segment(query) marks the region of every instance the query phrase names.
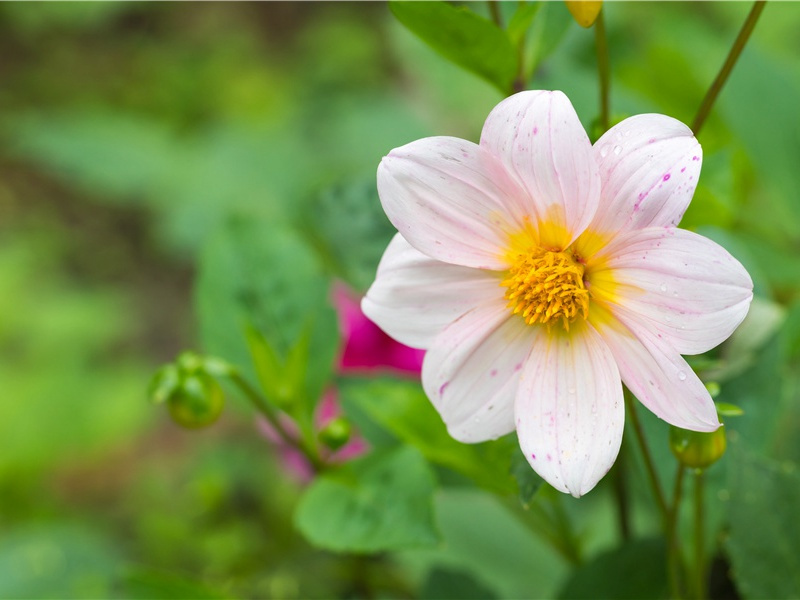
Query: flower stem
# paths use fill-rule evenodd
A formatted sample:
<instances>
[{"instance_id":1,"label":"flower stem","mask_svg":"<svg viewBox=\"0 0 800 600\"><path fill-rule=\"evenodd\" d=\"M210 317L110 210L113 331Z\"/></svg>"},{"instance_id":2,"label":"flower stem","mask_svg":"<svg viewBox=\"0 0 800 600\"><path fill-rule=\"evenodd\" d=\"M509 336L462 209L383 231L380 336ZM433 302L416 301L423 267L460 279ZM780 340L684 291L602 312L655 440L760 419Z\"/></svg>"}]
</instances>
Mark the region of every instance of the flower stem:
<instances>
[{"instance_id":1,"label":"flower stem","mask_svg":"<svg viewBox=\"0 0 800 600\"><path fill-rule=\"evenodd\" d=\"M314 472L318 472L322 470L324 465L317 453L306 444L292 436L285 429L280 421L277 410L266 401L257 390L250 385L239 373L235 373L230 376L230 379L252 403L255 407L267 420L286 444L295 448L303 454L310 464Z\"/></svg>"},{"instance_id":2,"label":"flower stem","mask_svg":"<svg viewBox=\"0 0 800 600\"><path fill-rule=\"evenodd\" d=\"M630 421L634 429L651 486L654 495L663 519L664 523L668 523L669 517L669 511L661 485L659 481L651 454L645 438L644 432L636 410L636 401L628 391L624 395L630 417Z\"/></svg>"},{"instance_id":3,"label":"flower stem","mask_svg":"<svg viewBox=\"0 0 800 600\"><path fill-rule=\"evenodd\" d=\"M623 542L631 539L630 506L630 501L628 493L627 471L628 461L627 450L624 441L612 472L612 479L614 495L616 500L618 521L620 537Z\"/></svg>"},{"instance_id":4,"label":"flower stem","mask_svg":"<svg viewBox=\"0 0 800 600\"><path fill-rule=\"evenodd\" d=\"M695 472L694 483L694 508L695 512L694 535L694 541L695 551L694 564L696 571L694 580L695 596L696 600L703 600L706 596L707 585L706 580L705 553L704 528L705 527L704 516L704 470L698 468Z\"/></svg>"},{"instance_id":5,"label":"flower stem","mask_svg":"<svg viewBox=\"0 0 800 600\"><path fill-rule=\"evenodd\" d=\"M600 96L600 124L603 132L607 131L610 125L609 103L610 89L610 66L608 46L606 32L604 22L604 10L601 9L594 26L599 80Z\"/></svg>"},{"instance_id":6,"label":"flower stem","mask_svg":"<svg viewBox=\"0 0 800 600\"><path fill-rule=\"evenodd\" d=\"M489 10L493 21L500 29L504 29L499 8L498 0L488 0Z\"/></svg>"},{"instance_id":7,"label":"flower stem","mask_svg":"<svg viewBox=\"0 0 800 600\"><path fill-rule=\"evenodd\" d=\"M692 123L692 130L697 137L712 107L743 50L764 8L766 0L757 0L754 4L728 55L726 60L705 96Z\"/></svg>"},{"instance_id":8,"label":"flower stem","mask_svg":"<svg viewBox=\"0 0 800 600\"><path fill-rule=\"evenodd\" d=\"M682 582L682 572L683 566L681 558L680 546L678 541L677 530L680 503L682 498L682 487L685 471L685 467L679 463L675 479L675 485L674 489L671 509L669 515L666 534L668 547L668 571L671 595L674 599L683 597Z\"/></svg>"}]
</instances>

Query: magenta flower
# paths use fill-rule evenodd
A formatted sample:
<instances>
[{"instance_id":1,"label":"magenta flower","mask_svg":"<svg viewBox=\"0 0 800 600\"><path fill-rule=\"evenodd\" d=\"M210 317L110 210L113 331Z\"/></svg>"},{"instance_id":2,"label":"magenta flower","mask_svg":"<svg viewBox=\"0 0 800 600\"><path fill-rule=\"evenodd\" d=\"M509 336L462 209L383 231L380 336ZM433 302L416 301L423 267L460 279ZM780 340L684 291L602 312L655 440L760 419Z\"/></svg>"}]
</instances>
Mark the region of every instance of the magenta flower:
<instances>
[{"instance_id":1,"label":"magenta flower","mask_svg":"<svg viewBox=\"0 0 800 600\"><path fill-rule=\"evenodd\" d=\"M399 342L427 350L422 371L422 385L455 439L478 443L516 430L522 450L532 467L555 488L579 497L592 489L613 464L620 446L625 416L621 381L657 416L681 428L710 432L721 426L707 389L680 355L702 353L724 341L745 317L752 297L752 281L740 263L719 245L699 235L676 227L694 194L702 161L701 147L685 124L659 114L638 115L615 125L592 147L569 100L562 92L532 91L516 94L497 105L485 123L479 145L455 138L437 137L419 140L392 151L378 168L378 188L383 208L399 232L386 250L374 282L362 304L364 313Z\"/></svg>"},{"instance_id":2,"label":"magenta flower","mask_svg":"<svg viewBox=\"0 0 800 600\"><path fill-rule=\"evenodd\" d=\"M381 370L416 375L420 373L425 352L409 347L396 341L385 333L363 314L360 305L360 299L343 285L336 285L333 292L333 302L339 316L340 326L345 341L340 360L339 373L357 373Z\"/></svg>"}]
</instances>

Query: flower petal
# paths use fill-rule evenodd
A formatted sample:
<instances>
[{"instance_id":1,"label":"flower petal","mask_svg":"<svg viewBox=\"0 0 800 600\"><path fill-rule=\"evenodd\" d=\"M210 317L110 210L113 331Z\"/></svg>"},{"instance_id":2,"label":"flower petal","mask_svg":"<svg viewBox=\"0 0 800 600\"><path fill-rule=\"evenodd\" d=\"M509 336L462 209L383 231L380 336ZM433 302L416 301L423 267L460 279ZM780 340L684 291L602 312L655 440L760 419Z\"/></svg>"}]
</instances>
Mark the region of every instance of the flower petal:
<instances>
[{"instance_id":1,"label":"flower petal","mask_svg":"<svg viewBox=\"0 0 800 600\"><path fill-rule=\"evenodd\" d=\"M723 248L707 238L685 230L674 228L649 228L624 234L603 250L599 261L607 271L589 270L589 280L595 297L608 300L613 313L616 306L622 306L637 320L655 328L656 336L666 341L681 354L697 354L709 350L728 338L745 317L752 299L752 281L744 267Z\"/></svg>"},{"instance_id":2,"label":"flower petal","mask_svg":"<svg viewBox=\"0 0 800 600\"><path fill-rule=\"evenodd\" d=\"M634 320L623 317L619 322L604 320L597 328L615 357L623 382L638 399L658 417L675 426L696 431L715 431L720 425L714 403L704 385L682 357L661 340L648 328L637 324Z\"/></svg>"},{"instance_id":3,"label":"flower petal","mask_svg":"<svg viewBox=\"0 0 800 600\"><path fill-rule=\"evenodd\" d=\"M515 414L520 445L526 458L537 473L555 488L578 497L590 491L612 466L620 447L624 423L624 404L619 374L612 354L596 332L587 324L570 330L570 335L550 335L545 328L538 328L541 334L535 338L535 343L524 369L515 404Z\"/></svg>"},{"instance_id":4,"label":"flower petal","mask_svg":"<svg viewBox=\"0 0 800 600\"><path fill-rule=\"evenodd\" d=\"M530 91L516 94L499 103L489 115L482 132L480 145L498 157L527 193L535 210L536 223L546 223L539 231L542 245L550 247L565 247L581 233L592 219L598 206L600 190L600 177L589 140L568 98L562 92Z\"/></svg>"},{"instance_id":5,"label":"flower petal","mask_svg":"<svg viewBox=\"0 0 800 600\"><path fill-rule=\"evenodd\" d=\"M387 248L378 268L376 279L367 292L361 304L364 314L392 337L406 345L418 348L428 348L438 333L450 323L472 308L489 303L503 304L504 290L500 285L500 278L492 272L444 263L428 257L412 247L400 234L396 234Z\"/></svg>"},{"instance_id":6,"label":"flower petal","mask_svg":"<svg viewBox=\"0 0 800 600\"><path fill-rule=\"evenodd\" d=\"M476 144L456 138L434 137L419 140L393 150L382 161L378 169L378 190L383 207L389 219L412 246L431 257L445 262L472 267L500 270L506 267L503 256L508 244L509 234L520 230L524 225L521 210L524 193L513 182L497 159Z\"/></svg>"},{"instance_id":7,"label":"flower petal","mask_svg":"<svg viewBox=\"0 0 800 600\"><path fill-rule=\"evenodd\" d=\"M693 195L700 173L702 161L702 148L687 126L671 117L655 114L644 114L629 118L611 128L594 144L594 155L599 165L602 184L602 200L589 229L601 234L612 233L653 226L674 226L679 223Z\"/></svg>"},{"instance_id":8,"label":"flower petal","mask_svg":"<svg viewBox=\"0 0 800 600\"><path fill-rule=\"evenodd\" d=\"M503 302L491 307L477 308L465 314L449 326L437 337L426 356L423 364L422 381L426 393L444 420L452 437L463 442L478 442L496 438L514 430L513 406L519 380L519 373L531 347L531 335L535 330L526 325L521 317L511 314Z\"/></svg>"}]
</instances>

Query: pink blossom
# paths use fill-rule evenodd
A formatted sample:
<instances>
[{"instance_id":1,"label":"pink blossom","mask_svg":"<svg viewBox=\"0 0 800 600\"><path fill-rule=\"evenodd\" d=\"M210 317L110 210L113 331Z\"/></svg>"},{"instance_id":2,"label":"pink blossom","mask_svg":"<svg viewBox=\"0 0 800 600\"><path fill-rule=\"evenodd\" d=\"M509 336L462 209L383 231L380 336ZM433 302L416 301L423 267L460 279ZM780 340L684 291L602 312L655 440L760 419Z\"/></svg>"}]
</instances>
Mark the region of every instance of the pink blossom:
<instances>
[{"instance_id":1,"label":"pink blossom","mask_svg":"<svg viewBox=\"0 0 800 600\"><path fill-rule=\"evenodd\" d=\"M362 303L364 313L397 341L427 351L422 368L422 385L455 439L476 443L516 431L523 451L531 466L554 487L577 497L591 490L611 467L620 447L624 421L623 382L657 417L685 429L711 432L720 426L713 401L702 383L680 354L702 354L725 340L745 317L752 297L752 282L742 265L710 239L676 227L694 194L702 161L701 147L688 128L672 118L655 114L638 115L617 124L592 146L569 100L562 92L530 91L510 96L491 111L478 144L450 137L424 138L392 151L378 168L378 189L384 210L399 232L384 253L375 281Z\"/></svg>"}]
</instances>

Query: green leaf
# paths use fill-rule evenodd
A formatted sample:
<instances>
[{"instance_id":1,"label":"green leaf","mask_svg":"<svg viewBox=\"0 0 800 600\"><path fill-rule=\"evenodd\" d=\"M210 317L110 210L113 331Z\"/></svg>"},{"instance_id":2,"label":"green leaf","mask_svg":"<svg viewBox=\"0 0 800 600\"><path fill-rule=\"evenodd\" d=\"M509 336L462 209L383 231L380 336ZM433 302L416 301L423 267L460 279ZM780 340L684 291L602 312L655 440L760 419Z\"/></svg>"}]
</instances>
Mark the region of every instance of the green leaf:
<instances>
[{"instance_id":1,"label":"green leaf","mask_svg":"<svg viewBox=\"0 0 800 600\"><path fill-rule=\"evenodd\" d=\"M800 523L797 518L797 508L800 504L800 473L795 462L780 463L747 455L740 450L731 463L730 475L731 481L729 513L730 531L725 546L732 564L732 575L740 592L747 598L787 598L800 596L800 571L797 567L797 558L800 553Z\"/></svg>"},{"instance_id":2,"label":"green leaf","mask_svg":"<svg viewBox=\"0 0 800 600\"><path fill-rule=\"evenodd\" d=\"M207 350L239 366L250 379L256 380L250 356L251 349L260 377L268 380L282 370L278 385L292 384L291 394L314 404L330 378L339 342L337 318L329 299L329 283L315 255L293 230L253 218L232 220L205 249L201 260L196 299L203 342ZM259 336L263 337L263 344L254 342ZM247 333L250 327L258 334Z\"/></svg>"},{"instance_id":3,"label":"green leaf","mask_svg":"<svg viewBox=\"0 0 800 600\"><path fill-rule=\"evenodd\" d=\"M528 508L544 481L531 467L518 445L517 449L513 454L511 460L511 473L517 484L518 490L518 494L520 501L524 507Z\"/></svg>"},{"instance_id":4,"label":"green leaf","mask_svg":"<svg viewBox=\"0 0 800 600\"><path fill-rule=\"evenodd\" d=\"M539 13L533 24L530 34L530 41L526 66L526 79L532 75L543 60L549 56L559 45L570 27L574 22L564 2L543 2Z\"/></svg>"},{"instance_id":5,"label":"green leaf","mask_svg":"<svg viewBox=\"0 0 800 600\"><path fill-rule=\"evenodd\" d=\"M521 2L513 14L507 26L507 33L514 46L518 46L523 41L532 22L542 5L540 2Z\"/></svg>"},{"instance_id":6,"label":"green leaf","mask_svg":"<svg viewBox=\"0 0 800 600\"><path fill-rule=\"evenodd\" d=\"M436 568L429 575L422 588L420 595L421 600L493 600L497 598L496 594L474 578L467 572L448 569Z\"/></svg>"},{"instance_id":7,"label":"green leaf","mask_svg":"<svg viewBox=\"0 0 800 600\"><path fill-rule=\"evenodd\" d=\"M392 450L375 453L365 458L348 464L337 471L325 474L315 480L302 498L295 514L295 523L304 536L315 546L335 551L369 553L413 547L431 546L438 542L439 536L435 526L432 501L435 483L431 470L419 452L409 447L400 447Z\"/></svg>"},{"instance_id":8,"label":"green leaf","mask_svg":"<svg viewBox=\"0 0 800 600\"><path fill-rule=\"evenodd\" d=\"M495 85L504 94L508 94L517 72L517 54L507 34L491 22L464 8L458 8L444 2L417 2L389 1L389 7L396 18L407 28L444 57Z\"/></svg>"},{"instance_id":9,"label":"green leaf","mask_svg":"<svg viewBox=\"0 0 800 600\"><path fill-rule=\"evenodd\" d=\"M346 408L350 402L355 404L375 421L401 440L417 448L429 461L445 466L470 478L483 487L499 493L508 494L516 492L516 486L509 474L509 467L516 442L512 443L507 439L479 444L463 444L450 437L441 418L416 382L385 379L347 380L340 385L340 397Z\"/></svg>"},{"instance_id":10,"label":"green leaf","mask_svg":"<svg viewBox=\"0 0 800 600\"><path fill-rule=\"evenodd\" d=\"M214 590L199 582L176 575L148 569L141 568L130 570L122 576L122 586L127 598L158 598L166 600L224 600L231 597L219 591Z\"/></svg>"},{"instance_id":11,"label":"green leaf","mask_svg":"<svg viewBox=\"0 0 800 600\"><path fill-rule=\"evenodd\" d=\"M303 207L302 220L304 228L313 241L320 255L332 272L358 290L366 290L374 279L379 261L396 231L384 213L378 196L374 172L366 179L338 185L313 198L311 202Z\"/></svg>"},{"instance_id":12,"label":"green leaf","mask_svg":"<svg viewBox=\"0 0 800 600\"><path fill-rule=\"evenodd\" d=\"M666 548L664 542L660 539L635 540L608 552L603 553L575 570L558 596L562 599L582 599L593 600L597 598L631 599L635 600L668 598L668 587L666 569Z\"/></svg>"}]
</instances>

